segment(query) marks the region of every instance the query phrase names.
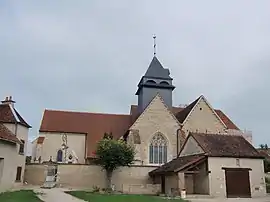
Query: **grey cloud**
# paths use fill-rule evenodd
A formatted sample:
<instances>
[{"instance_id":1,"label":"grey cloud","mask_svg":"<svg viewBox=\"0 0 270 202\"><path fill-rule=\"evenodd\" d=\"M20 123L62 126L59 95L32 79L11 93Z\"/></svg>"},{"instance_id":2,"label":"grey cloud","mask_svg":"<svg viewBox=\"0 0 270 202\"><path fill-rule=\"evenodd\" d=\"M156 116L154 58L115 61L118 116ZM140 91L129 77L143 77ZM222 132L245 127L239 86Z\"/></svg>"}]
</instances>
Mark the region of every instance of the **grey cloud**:
<instances>
[{"instance_id":1,"label":"grey cloud","mask_svg":"<svg viewBox=\"0 0 270 202\"><path fill-rule=\"evenodd\" d=\"M163 65L170 69L176 88L174 92L174 104L186 103L192 101L201 94L205 95L213 106L222 109L242 128L247 128L253 130L255 143L270 142L267 133L268 115L270 111L267 105L253 103L265 103L270 97L268 92L269 74L270 31L269 12L270 2L266 0L256 1L249 0L229 1L156 1L102 1L82 1L78 2L70 1L29 1L25 2L11 1L0 1L0 63L2 84L9 84L0 86L0 97L12 94L17 101L17 108L33 126L31 137L36 136L40 121L44 108L82 110L115 113L129 113L129 104L135 104L137 100L135 94L138 81L146 70L152 58L153 48L152 35L157 34L157 46L158 56Z\"/></svg>"}]
</instances>

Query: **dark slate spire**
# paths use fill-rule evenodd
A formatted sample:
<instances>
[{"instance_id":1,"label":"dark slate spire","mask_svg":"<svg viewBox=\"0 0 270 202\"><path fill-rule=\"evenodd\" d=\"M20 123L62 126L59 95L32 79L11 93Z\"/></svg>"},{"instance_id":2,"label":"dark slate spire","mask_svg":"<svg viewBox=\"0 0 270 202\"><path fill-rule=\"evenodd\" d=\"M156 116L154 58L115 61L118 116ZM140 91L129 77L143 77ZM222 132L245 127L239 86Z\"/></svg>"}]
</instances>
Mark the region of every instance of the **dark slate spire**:
<instances>
[{"instance_id":1,"label":"dark slate spire","mask_svg":"<svg viewBox=\"0 0 270 202\"><path fill-rule=\"evenodd\" d=\"M162 64L159 61L156 56L154 56L145 74L140 80L136 94L137 96L138 94L138 105L139 113L142 113L146 107L157 94L159 94L163 99L165 104L170 108L172 107L172 91L174 90L175 86L173 86L172 80L174 80L170 77L170 73L168 69L163 68Z\"/></svg>"},{"instance_id":2,"label":"dark slate spire","mask_svg":"<svg viewBox=\"0 0 270 202\"><path fill-rule=\"evenodd\" d=\"M158 57L154 56L144 76L147 77L155 78L170 79L170 80L173 79L169 76L170 74L170 73L169 69L165 69L157 58Z\"/></svg>"}]
</instances>

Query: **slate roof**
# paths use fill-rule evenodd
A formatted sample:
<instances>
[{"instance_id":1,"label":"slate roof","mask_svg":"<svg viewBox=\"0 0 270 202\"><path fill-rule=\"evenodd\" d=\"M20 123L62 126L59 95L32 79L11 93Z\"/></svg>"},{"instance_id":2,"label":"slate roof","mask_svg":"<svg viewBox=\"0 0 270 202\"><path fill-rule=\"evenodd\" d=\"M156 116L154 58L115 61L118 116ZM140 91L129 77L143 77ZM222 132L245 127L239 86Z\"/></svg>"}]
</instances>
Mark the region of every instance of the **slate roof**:
<instances>
[{"instance_id":1,"label":"slate roof","mask_svg":"<svg viewBox=\"0 0 270 202\"><path fill-rule=\"evenodd\" d=\"M196 140L203 150L207 156L212 157L224 157L245 158L262 158L262 156L244 137L239 135L219 134L215 134L195 133L190 133L188 137L190 136L191 136ZM187 139L186 141L188 141L188 138Z\"/></svg>"},{"instance_id":2,"label":"slate roof","mask_svg":"<svg viewBox=\"0 0 270 202\"><path fill-rule=\"evenodd\" d=\"M170 74L169 69L165 69L157 58L158 57L154 56L144 76L147 77L161 78L166 79L171 79L169 80L173 79L169 76Z\"/></svg>"},{"instance_id":3,"label":"slate roof","mask_svg":"<svg viewBox=\"0 0 270 202\"><path fill-rule=\"evenodd\" d=\"M31 127L22 117L15 108L12 107L11 104L7 104L3 103L5 104L0 104L0 122L3 123L16 123L16 122L28 128L32 128Z\"/></svg>"},{"instance_id":4,"label":"slate roof","mask_svg":"<svg viewBox=\"0 0 270 202\"><path fill-rule=\"evenodd\" d=\"M8 141L9 142L16 143L20 144L21 143L19 139L5 126L3 125L5 124L0 123L0 140Z\"/></svg>"},{"instance_id":5,"label":"slate roof","mask_svg":"<svg viewBox=\"0 0 270 202\"><path fill-rule=\"evenodd\" d=\"M176 170L180 169L180 170L185 168L192 164L202 160L206 158L203 154L196 154L198 155L194 155L179 157L157 168L152 171L149 172L149 176L154 175L168 173L172 173L176 172Z\"/></svg>"}]
</instances>

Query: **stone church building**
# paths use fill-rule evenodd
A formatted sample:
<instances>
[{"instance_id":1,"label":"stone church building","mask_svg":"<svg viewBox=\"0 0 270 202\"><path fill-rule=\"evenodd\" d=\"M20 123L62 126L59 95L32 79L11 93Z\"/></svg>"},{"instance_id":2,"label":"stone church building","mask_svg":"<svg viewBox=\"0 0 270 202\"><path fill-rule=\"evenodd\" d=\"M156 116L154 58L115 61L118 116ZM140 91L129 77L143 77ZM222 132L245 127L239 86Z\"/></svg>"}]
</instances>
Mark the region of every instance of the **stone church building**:
<instances>
[{"instance_id":1,"label":"stone church building","mask_svg":"<svg viewBox=\"0 0 270 202\"><path fill-rule=\"evenodd\" d=\"M36 162L46 162L50 160L61 164L89 164L94 157L97 142L103 138L104 133L111 133L115 139L122 139L135 147L136 152L135 161L131 172L141 172L148 184L160 184L159 192L166 193L174 191L179 192L185 188L188 194L203 194L221 197L253 197L266 195L263 165L263 159L252 145L252 136L241 131L228 116L218 109L214 109L203 95L184 107L174 107L172 101L172 95L175 88L169 69L165 69L155 55L146 72L139 82L136 94L138 98L138 105L131 105L129 114L111 114L84 112L63 111L46 109L43 115L38 137L32 143L32 158ZM122 190L125 185L131 186L132 181L126 181L117 187ZM140 169L147 166L147 171Z\"/></svg>"}]
</instances>

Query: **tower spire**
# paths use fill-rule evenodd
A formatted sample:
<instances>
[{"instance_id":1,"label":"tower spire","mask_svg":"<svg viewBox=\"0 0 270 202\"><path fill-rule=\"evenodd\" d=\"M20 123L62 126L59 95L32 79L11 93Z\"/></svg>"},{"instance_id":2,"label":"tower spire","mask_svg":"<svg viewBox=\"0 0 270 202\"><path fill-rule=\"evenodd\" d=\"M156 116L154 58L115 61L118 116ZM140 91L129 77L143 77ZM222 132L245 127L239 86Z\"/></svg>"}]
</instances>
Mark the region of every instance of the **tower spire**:
<instances>
[{"instance_id":1,"label":"tower spire","mask_svg":"<svg viewBox=\"0 0 270 202\"><path fill-rule=\"evenodd\" d=\"M156 35L153 36L154 44L154 56L156 56Z\"/></svg>"}]
</instances>

